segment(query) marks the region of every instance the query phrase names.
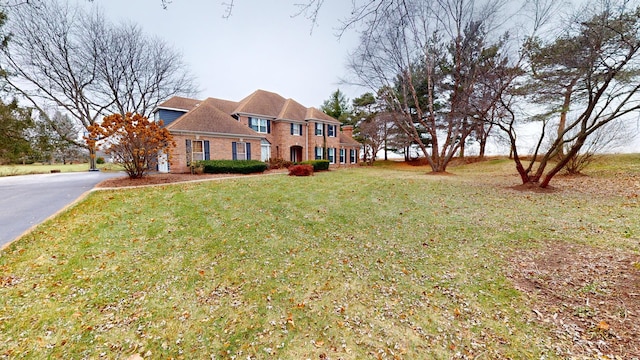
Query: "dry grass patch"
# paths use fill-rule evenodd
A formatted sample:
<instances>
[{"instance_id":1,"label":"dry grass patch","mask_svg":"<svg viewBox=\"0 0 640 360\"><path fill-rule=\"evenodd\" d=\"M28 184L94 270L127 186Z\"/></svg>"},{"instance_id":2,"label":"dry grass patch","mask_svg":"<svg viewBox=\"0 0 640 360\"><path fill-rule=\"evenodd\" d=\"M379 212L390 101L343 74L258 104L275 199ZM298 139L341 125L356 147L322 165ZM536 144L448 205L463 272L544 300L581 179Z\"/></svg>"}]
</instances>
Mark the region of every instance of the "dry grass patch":
<instances>
[{"instance_id":1,"label":"dry grass patch","mask_svg":"<svg viewBox=\"0 0 640 360\"><path fill-rule=\"evenodd\" d=\"M518 288L536 299L533 310L539 322L553 325L553 333L560 340L571 342L571 348L561 350L568 356L617 359L640 358L640 255L613 249L606 249L562 243L548 243L533 251L522 251L517 253L513 259L513 278Z\"/></svg>"}]
</instances>

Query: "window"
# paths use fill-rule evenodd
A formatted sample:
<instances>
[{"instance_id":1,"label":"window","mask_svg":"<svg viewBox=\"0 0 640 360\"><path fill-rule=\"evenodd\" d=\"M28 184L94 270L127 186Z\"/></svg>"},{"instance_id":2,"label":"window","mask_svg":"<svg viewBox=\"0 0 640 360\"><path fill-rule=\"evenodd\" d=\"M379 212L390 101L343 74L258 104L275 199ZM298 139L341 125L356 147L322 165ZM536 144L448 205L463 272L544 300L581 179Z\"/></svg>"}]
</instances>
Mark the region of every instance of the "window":
<instances>
[{"instance_id":1,"label":"window","mask_svg":"<svg viewBox=\"0 0 640 360\"><path fill-rule=\"evenodd\" d=\"M327 129L328 137L336 137L336 127L337 129L336 125L327 125Z\"/></svg>"},{"instance_id":2,"label":"window","mask_svg":"<svg viewBox=\"0 0 640 360\"><path fill-rule=\"evenodd\" d=\"M323 148L321 147L315 147L315 160L319 160L323 159Z\"/></svg>"},{"instance_id":3,"label":"window","mask_svg":"<svg viewBox=\"0 0 640 360\"><path fill-rule=\"evenodd\" d=\"M341 164L344 164L346 159L346 150L342 148L340 150L339 157L340 155L340 160L339 160Z\"/></svg>"},{"instance_id":4,"label":"window","mask_svg":"<svg viewBox=\"0 0 640 360\"><path fill-rule=\"evenodd\" d=\"M328 151L328 159L330 163L331 164L335 164L335 148L329 148Z\"/></svg>"},{"instance_id":5,"label":"window","mask_svg":"<svg viewBox=\"0 0 640 360\"><path fill-rule=\"evenodd\" d=\"M232 142L232 159L235 160L250 160L251 158L251 148L250 143L240 142Z\"/></svg>"},{"instance_id":6,"label":"window","mask_svg":"<svg viewBox=\"0 0 640 360\"><path fill-rule=\"evenodd\" d=\"M270 133L270 121L266 119L257 118L253 118L249 117L248 119L249 125L250 128L259 133L266 133L264 134Z\"/></svg>"},{"instance_id":7,"label":"window","mask_svg":"<svg viewBox=\"0 0 640 360\"><path fill-rule=\"evenodd\" d=\"M315 135L318 136L322 136L324 131L324 127L322 123L315 123Z\"/></svg>"},{"instance_id":8,"label":"window","mask_svg":"<svg viewBox=\"0 0 640 360\"><path fill-rule=\"evenodd\" d=\"M210 154L209 149L210 145L208 140L186 140L186 147L187 165L191 165L191 162L195 161L208 160L210 159Z\"/></svg>"},{"instance_id":9,"label":"window","mask_svg":"<svg viewBox=\"0 0 640 360\"><path fill-rule=\"evenodd\" d=\"M297 136L301 136L302 134L302 129L303 125L301 124L297 124L291 123L291 135Z\"/></svg>"},{"instance_id":10,"label":"window","mask_svg":"<svg viewBox=\"0 0 640 360\"><path fill-rule=\"evenodd\" d=\"M195 161L204 160L204 148L203 141L197 141L197 140L192 142L192 160Z\"/></svg>"},{"instance_id":11,"label":"window","mask_svg":"<svg viewBox=\"0 0 640 360\"><path fill-rule=\"evenodd\" d=\"M357 163L357 151L354 149L350 149L350 163L354 164Z\"/></svg>"}]
</instances>

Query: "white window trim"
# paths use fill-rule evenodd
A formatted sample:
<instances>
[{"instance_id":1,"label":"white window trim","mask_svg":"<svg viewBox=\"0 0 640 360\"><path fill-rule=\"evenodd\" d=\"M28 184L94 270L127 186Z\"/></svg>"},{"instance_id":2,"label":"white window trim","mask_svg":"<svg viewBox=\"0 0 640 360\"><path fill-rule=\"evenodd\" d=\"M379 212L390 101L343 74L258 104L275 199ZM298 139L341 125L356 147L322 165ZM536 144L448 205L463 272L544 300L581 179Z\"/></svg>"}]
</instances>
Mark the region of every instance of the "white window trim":
<instances>
[{"instance_id":1,"label":"white window trim","mask_svg":"<svg viewBox=\"0 0 640 360\"><path fill-rule=\"evenodd\" d=\"M237 160L247 160L246 142L236 142L236 156ZM242 153L242 157L240 156Z\"/></svg>"},{"instance_id":2,"label":"white window trim","mask_svg":"<svg viewBox=\"0 0 640 360\"><path fill-rule=\"evenodd\" d=\"M255 118L251 117L249 118L249 122L255 124L255 128L254 126L250 126L250 128L259 133L266 134L267 134L269 129L268 122L270 120L259 118ZM262 131L262 128L264 128L264 131Z\"/></svg>"},{"instance_id":3,"label":"white window trim","mask_svg":"<svg viewBox=\"0 0 640 360\"><path fill-rule=\"evenodd\" d=\"M302 136L302 126L299 124L294 123L293 126L293 136Z\"/></svg>"},{"instance_id":4,"label":"white window trim","mask_svg":"<svg viewBox=\"0 0 640 360\"><path fill-rule=\"evenodd\" d=\"M335 164L336 162L335 152L335 148L328 148L327 155L328 159L330 163L331 164Z\"/></svg>"},{"instance_id":5,"label":"white window trim","mask_svg":"<svg viewBox=\"0 0 640 360\"><path fill-rule=\"evenodd\" d=\"M315 125L315 135L318 136L323 136L324 129L324 125L325 124L316 122Z\"/></svg>"},{"instance_id":6,"label":"white window trim","mask_svg":"<svg viewBox=\"0 0 640 360\"><path fill-rule=\"evenodd\" d=\"M336 125L329 125L331 124L327 125L327 131L328 137L337 137L337 129ZM333 131L329 131L330 128Z\"/></svg>"},{"instance_id":7,"label":"white window trim","mask_svg":"<svg viewBox=\"0 0 640 360\"><path fill-rule=\"evenodd\" d=\"M205 154L204 141L202 140L192 140L191 145L191 157L192 161L200 161L205 160ZM196 147L196 143L200 143L200 149L203 151L197 152L195 151ZM200 154L202 158L197 158L196 154Z\"/></svg>"},{"instance_id":8,"label":"white window trim","mask_svg":"<svg viewBox=\"0 0 640 360\"><path fill-rule=\"evenodd\" d=\"M345 164L346 162L346 149L342 148L340 150L339 148L340 154L340 164Z\"/></svg>"}]
</instances>

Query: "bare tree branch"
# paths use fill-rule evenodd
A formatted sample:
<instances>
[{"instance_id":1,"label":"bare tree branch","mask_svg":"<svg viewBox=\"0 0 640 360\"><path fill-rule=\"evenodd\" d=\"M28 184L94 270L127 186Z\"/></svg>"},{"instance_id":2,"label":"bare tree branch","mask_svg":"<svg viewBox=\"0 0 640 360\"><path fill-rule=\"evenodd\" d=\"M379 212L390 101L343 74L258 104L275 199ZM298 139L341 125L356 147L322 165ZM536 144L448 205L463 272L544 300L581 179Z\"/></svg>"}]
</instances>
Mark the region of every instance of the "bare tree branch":
<instances>
[{"instance_id":1,"label":"bare tree branch","mask_svg":"<svg viewBox=\"0 0 640 360\"><path fill-rule=\"evenodd\" d=\"M12 34L12 40L2 50L4 54L3 75L11 88L28 100L44 114L49 107L61 110L72 117L86 129L108 114L133 112L148 116L159 103L174 95L191 95L195 90L192 78L178 53L161 40L148 37L135 25L115 25L106 20L100 12L88 14L78 6L50 1L10 8L7 30Z\"/></svg>"}]
</instances>

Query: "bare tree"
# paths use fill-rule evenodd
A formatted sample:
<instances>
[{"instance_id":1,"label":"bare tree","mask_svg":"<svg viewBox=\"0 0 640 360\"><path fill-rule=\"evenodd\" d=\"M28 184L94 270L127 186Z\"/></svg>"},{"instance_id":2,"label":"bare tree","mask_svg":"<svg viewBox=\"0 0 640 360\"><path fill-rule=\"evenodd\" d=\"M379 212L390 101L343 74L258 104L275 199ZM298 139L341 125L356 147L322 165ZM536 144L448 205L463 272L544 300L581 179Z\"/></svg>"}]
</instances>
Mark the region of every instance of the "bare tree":
<instances>
[{"instance_id":1,"label":"bare tree","mask_svg":"<svg viewBox=\"0 0 640 360\"><path fill-rule=\"evenodd\" d=\"M572 57L576 62L571 66L579 71L571 72L576 89L583 89L584 96L570 98L570 104L573 110L567 113L564 129L548 142L549 146L544 148L546 128L549 123L549 112L537 113L536 118L544 119L542 132L536 144L531 163L525 166L516 149L517 134L515 116L512 100L503 99L502 104L510 115L495 123L509 135L517 169L523 182L544 188L548 186L552 178L566 166L601 129L611 123L635 120L634 114L640 109L640 8L637 2L621 1L601 1L582 10L582 17L577 17L570 26L571 32L562 34L562 39L580 45L571 47L571 53L563 53L567 57ZM567 93L559 93L560 103L564 103ZM554 86L559 87L566 85L563 77ZM549 40L549 44L557 44L558 38Z\"/></svg>"},{"instance_id":2,"label":"bare tree","mask_svg":"<svg viewBox=\"0 0 640 360\"><path fill-rule=\"evenodd\" d=\"M364 148L364 159L368 164L372 164L377 158L377 153L382 150L385 150L385 160L387 160L386 155L386 145L388 135L392 121L393 114L387 113L375 113L371 116L364 119L357 124L357 137L362 140Z\"/></svg>"},{"instance_id":3,"label":"bare tree","mask_svg":"<svg viewBox=\"0 0 640 360\"><path fill-rule=\"evenodd\" d=\"M366 22L360 46L351 58L350 68L360 83L373 89L383 89L380 93L385 98L390 111L398 113L401 121L397 124L420 148L434 172L443 172L455 154L462 149L467 138L498 101L501 88L479 95L481 79L492 76L495 67L490 65L501 65L505 56L499 50L501 40L489 43L487 34L488 20L501 11L502 1L441 0L431 3L416 0L399 2L383 1L374 8L363 5L347 25L360 21Z\"/></svg>"},{"instance_id":4,"label":"bare tree","mask_svg":"<svg viewBox=\"0 0 640 360\"><path fill-rule=\"evenodd\" d=\"M133 112L148 116L154 107L171 96L181 94L190 94L194 92L193 80L177 52L160 40L145 36L136 25L116 25L111 23L99 12L87 13L78 6L52 1L9 8L9 21L7 25L12 37L7 47L3 49L5 61L3 75L12 89L25 98L46 118L50 108L54 108L72 116L83 128L87 129L108 114ZM79 145L88 148L91 154L91 169L95 169L95 150L79 139L68 139Z\"/></svg>"},{"instance_id":5,"label":"bare tree","mask_svg":"<svg viewBox=\"0 0 640 360\"><path fill-rule=\"evenodd\" d=\"M172 1L173 0L160 0L160 3L163 9L167 9L170 3L171 5ZM231 8L227 11L231 11L231 9L233 6L233 1L231 1ZM21 0L23 1L28 4L29 0ZM95 0L88 0L89 2L93 2ZM32 2L35 1L39 1L37 0L31 0ZM224 2L223 5L225 5Z\"/></svg>"}]
</instances>

